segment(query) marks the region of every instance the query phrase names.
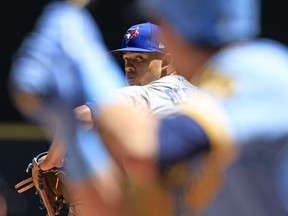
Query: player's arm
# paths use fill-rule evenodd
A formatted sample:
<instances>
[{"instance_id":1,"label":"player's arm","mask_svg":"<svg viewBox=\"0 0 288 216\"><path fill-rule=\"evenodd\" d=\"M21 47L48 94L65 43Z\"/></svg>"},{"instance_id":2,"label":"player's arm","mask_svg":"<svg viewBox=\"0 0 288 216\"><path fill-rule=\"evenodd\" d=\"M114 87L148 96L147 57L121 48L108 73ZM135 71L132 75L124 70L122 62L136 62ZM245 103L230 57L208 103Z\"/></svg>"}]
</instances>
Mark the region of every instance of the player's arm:
<instances>
[{"instance_id":1,"label":"player's arm","mask_svg":"<svg viewBox=\"0 0 288 216\"><path fill-rule=\"evenodd\" d=\"M220 105L206 96L197 96L193 96L194 103L183 108L180 114L174 117L165 118L160 121L158 129L159 143L159 148L157 157L160 168L164 168L179 161L188 159L201 152L206 151L208 154L207 158L214 163L222 164L223 169L234 158L235 148L232 131L229 122Z\"/></svg>"},{"instance_id":2,"label":"player's arm","mask_svg":"<svg viewBox=\"0 0 288 216\"><path fill-rule=\"evenodd\" d=\"M64 164L64 158L67 152L62 140L61 140L56 131L56 135L55 135L52 143L48 151L46 158L42 158L44 159L40 162L41 169L46 170L50 169L54 167L62 167ZM80 106L75 108L74 111L76 118L77 121L79 125L83 130L83 131L87 131L91 129L93 126L92 114L90 108L86 105L82 105Z\"/></svg>"},{"instance_id":3,"label":"player's arm","mask_svg":"<svg viewBox=\"0 0 288 216\"><path fill-rule=\"evenodd\" d=\"M57 168L63 167L64 163L64 158L66 153L66 149L64 144L63 143L63 142L56 132L52 143L47 153L46 157L43 157L41 161L39 161L40 166L42 170L47 170L51 169L55 167L59 167Z\"/></svg>"},{"instance_id":4,"label":"player's arm","mask_svg":"<svg viewBox=\"0 0 288 216\"><path fill-rule=\"evenodd\" d=\"M38 115L42 115L40 109L41 111L42 103L42 98L37 95L22 91L14 91L12 95L16 105L21 112L28 116L33 118L37 118ZM46 156L42 157L42 159L40 162L39 160L41 169L46 170L48 170L54 167L62 167L63 165L63 160L66 153L66 152L62 143L62 142L58 136L56 130L56 134Z\"/></svg>"},{"instance_id":5,"label":"player's arm","mask_svg":"<svg viewBox=\"0 0 288 216\"><path fill-rule=\"evenodd\" d=\"M188 116L183 114L161 120L159 124L158 133L159 139L158 156L158 163L160 168L164 168L176 162L182 161L190 158L194 155L202 151L208 151L210 148L210 144L209 139L206 133L200 125L194 120Z\"/></svg>"},{"instance_id":6,"label":"player's arm","mask_svg":"<svg viewBox=\"0 0 288 216\"><path fill-rule=\"evenodd\" d=\"M158 120L150 116L138 114L136 116L132 116L133 113L127 113L127 116L120 120L114 122L119 122L119 128L116 130L117 123L113 124L111 119L111 125L108 126L110 132L104 140L109 149L115 150L115 155L121 155L125 162L129 168L129 174L135 178L142 175L142 178L151 177L151 173L156 172L166 167L193 157L200 152L207 152L209 157L217 163L222 165L219 167L225 167L233 157L234 149L230 128L225 116L219 107L214 103L204 99L195 97L195 103L183 109L182 113L177 114L173 117L168 117ZM113 131L115 127L116 133L120 133L118 137L116 136L112 137ZM135 127L132 126L131 119L135 120ZM127 121L127 130L124 122ZM141 123L139 122L139 118L142 118ZM126 133L122 133L125 129ZM125 135L130 133L130 136Z\"/></svg>"},{"instance_id":7,"label":"player's arm","mask_svg":"<svg viewBox=\"0 0 288 216\"><path fill-rule=\"evenodd\" d=\"M94 117L93 110L95 110L90 107L93 106L93 102L88 102L87 104L79 106L74 109L74 111L78 125L85 131L87 131L93 128L94 124L93 119L93 115Z\"/></svg>"}]
</instances>

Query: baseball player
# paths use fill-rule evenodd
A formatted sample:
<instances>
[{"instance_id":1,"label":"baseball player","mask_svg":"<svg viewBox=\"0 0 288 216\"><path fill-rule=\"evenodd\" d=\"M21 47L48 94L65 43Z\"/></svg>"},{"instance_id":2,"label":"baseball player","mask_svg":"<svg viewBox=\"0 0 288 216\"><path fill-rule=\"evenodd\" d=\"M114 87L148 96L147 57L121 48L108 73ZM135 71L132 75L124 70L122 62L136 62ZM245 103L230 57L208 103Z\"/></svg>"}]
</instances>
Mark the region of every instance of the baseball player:
<instances>
[{"instance_id":1,"label":"baseball player","mask_svg":"<svg viewBox=\"0 0 288 216\"><path fill-rule=\"evenodd\" d=\"M166 52L164 44L159 40L159 26L148 22L135 25L129 28L125 34L122 41L122 48L110 51L116 58L122 58L125 63L125 68L126 80L130 86L116 90L115 93L123 102L129 104L135 109L149 109L153 115L161 116L173 114L178 107L190 101L190 96L198 92L197 88L189 83L183 76L178 75L172 63L172 58L171 54ZM76 108L78 119L82 122L84 121L80 119L86 119L86 121L91 122L91 112L95 114L94 101L90 101L85 105L89 107L84 106ZM85 112L86 109L86 118L79 115Z\"/></svg>"},{"instance_id":2,"label":"baseball player","mask_svg":"<svg viewBox=\"0 0 288 216\"><path fill-rule=\"evenodd\" d=\"M116 58L122 57L125 62L125 66L126 80L130 86L125 87L115 90L115 95L124 103L130 105L137 113L143 109L147 109L155 116L160 117L174 114L181 105L191 102L190 95L198 94L199 90L188 82L184 77L177 74L172 64L172 58L171 54L167 53L164 48L164 44L159 40L159 27L149 22L135 25L129 28L123 37L122 48L116 50L110 51ZM96 101L92 100L83 105L75 108L75 114L80 126L86 130L90 130L93 126L93 119L97 119L97 112ZM63 146L56 135L46 159L42 161L40 165L43 170L47 170L55 167L62 167L65 153ZM83 151L85 151L86 145L83 145Z\"/></svg>"},{"instance_id":3,"label":"baseball player","mask_svg":"<svg viewBox=\"0 0 288 216\"><path fill-rule=\"evenodd\" d=\"M288 89L286 81L288 77L288 48L277 42L266 39L256 39L260 30L259 19L259 2L255 0L186 0L180 1L174 0L139 1L142 6L141 11L146 12L160 23L163 39L168 49L175 58L175 64L179 72L193 83L201 87L211 94L211 100L201 97L191 106L184 107L182 113L172 118L164 118L144 136L153 135L158 138L147 140L146 147L150 145L151 153L146 155L146 160L140 157L136 160L137 156L131 156L127 145L123 144L123 148L117 147L117 155L131 157L140 166L135 168L135 175L154 178L151 173L160 172L167 181L163 186L174 197L172 201L174 208L169 212L173 215L188 215L209 216L214 215L229 216L272 215L283 216L288 214L287 191L288 149ZM113 148L113 137L107 137L106 144ZM140 125L131 132L136 133L141 130ZM129 136L125 142L129 142L133 137ZM168 215L163 212L158 215Z\"/></svg>"}]
</instances>

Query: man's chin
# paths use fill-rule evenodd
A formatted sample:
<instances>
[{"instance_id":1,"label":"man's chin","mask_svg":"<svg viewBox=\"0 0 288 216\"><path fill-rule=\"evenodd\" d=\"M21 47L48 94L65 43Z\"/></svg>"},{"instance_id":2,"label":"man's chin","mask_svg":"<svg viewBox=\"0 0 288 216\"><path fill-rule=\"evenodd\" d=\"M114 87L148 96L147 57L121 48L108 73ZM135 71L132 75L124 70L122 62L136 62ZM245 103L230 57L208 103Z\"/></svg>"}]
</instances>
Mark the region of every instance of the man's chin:
<instances>
[{"instance_id":1,"label":"man's chin","mask_svg":"<svg viewBox=\"0 0 288 216\"><path fill-rule=\"evenodd\" d=\"M135 79L127 79L127 81L128 85L132 86L136 85L140 86L138 85L142 85Z\"/></svg>"}]
</instances>

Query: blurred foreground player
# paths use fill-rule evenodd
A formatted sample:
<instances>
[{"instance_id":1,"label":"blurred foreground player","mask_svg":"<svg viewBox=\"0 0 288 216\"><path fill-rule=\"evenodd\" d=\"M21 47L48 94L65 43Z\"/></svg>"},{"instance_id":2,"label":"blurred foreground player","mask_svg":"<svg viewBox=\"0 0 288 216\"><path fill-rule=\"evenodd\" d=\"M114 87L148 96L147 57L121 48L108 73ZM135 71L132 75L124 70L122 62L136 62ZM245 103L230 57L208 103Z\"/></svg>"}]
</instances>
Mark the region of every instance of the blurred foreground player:
<instances>
[{"instance_id":1,"label":"blurred foreground player","mask_svg":"<svg viewBox=\"0 0 288 216\"><path fill-rule=\"evenodd\" d=\"M238 216L262 215L266 216L277 215L287 215L288 163L288 90L287 82L288 76L288 53L287 48L278 42L267 39L256 39L259 32L259 2L255 0L181 0L140 0L141 11L148 12L149 17L161 25L163 38L168 50L175 58L176 69L194 84L211 93L212 99L198 97L198 102L190 106L183 108L182 114L172 118L164 118L157 124L158 141L146 142L146 148L150 145L151 154L146 156L146 160L129 154L129 146L119 147L114 145L111 137L106 136L106 144L118 150L117 154L137 162L142 169L135 169L135 176L149 177L153 178L153 161L155 170L160 172L166 180L165 186L173 197L174 210L170 211L175 215L197 215L206 216L215 215L228 216L233 215Z\"/></svg>"},{"instance_id":2,"label":"blurred foreground player","mask_svg":"<svg viewBox=\"0 0 288 216\"><path fill-rule=\"evenodd\" d=\"M53 1L47 4L33 31L25 39L15 57L11 70L10 90L18 109L29 118L39 123L46 129L50 136L57 130L58 134L65 145L69 147L70 155L73 160L69 160L69 178L73 183L73 188L81 199L83 191L95 192L85 184L77 184L83 176L88 176L92 173L98 177L93 183L98 189L96 197L100 202L89 203L89 194L85 194L86 201L83 215L94 215L96 211L100 215L121 215L121 208L106 208L111 205L117 205L117 188L112 180L116 177L108 178L106 174L108 167L112 166L113 162L103 147L97 133L87 136L77 127L73 109L91 98L97 99L99 114L109 106L109 113L103 115L113 116L114 112L130 113L128 108L119 104L116 108L112 108L116 102L111 93L116 89L125 86L124 78L121 71L107 53L98 29L92 18L84 7L88 1ZM87 149L95 152L95 157L102 163L95 165L84 159L83 152L79 151L79 145L86 144ZM102 190L109 191L109 196L102 199L103 194ZM85 180L89 182L89 177Z\"/></svg>"}]
</instances>

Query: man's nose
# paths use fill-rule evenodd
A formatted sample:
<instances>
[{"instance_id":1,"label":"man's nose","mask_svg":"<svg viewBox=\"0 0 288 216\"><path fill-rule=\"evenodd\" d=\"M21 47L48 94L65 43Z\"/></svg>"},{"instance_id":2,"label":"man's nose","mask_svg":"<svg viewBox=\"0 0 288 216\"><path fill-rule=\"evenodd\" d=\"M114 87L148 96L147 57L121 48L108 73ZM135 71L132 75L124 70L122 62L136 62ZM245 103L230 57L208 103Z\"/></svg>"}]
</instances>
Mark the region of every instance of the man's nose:
<instances>
[{"instance_id":1,"label":"man's nose","mask_svg":"<svg viewBox=\"0 0 288 216\"><path fill-rule=\"evenodd\" d=\"M126 62L125 65L125 71L134 71L134 67L133 64L132 64L128 62Z\"/></svg>"}]
</instances>

